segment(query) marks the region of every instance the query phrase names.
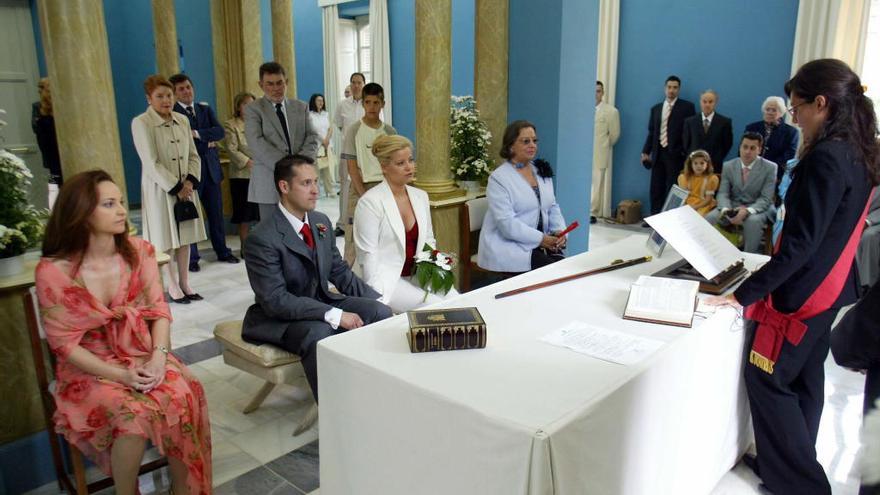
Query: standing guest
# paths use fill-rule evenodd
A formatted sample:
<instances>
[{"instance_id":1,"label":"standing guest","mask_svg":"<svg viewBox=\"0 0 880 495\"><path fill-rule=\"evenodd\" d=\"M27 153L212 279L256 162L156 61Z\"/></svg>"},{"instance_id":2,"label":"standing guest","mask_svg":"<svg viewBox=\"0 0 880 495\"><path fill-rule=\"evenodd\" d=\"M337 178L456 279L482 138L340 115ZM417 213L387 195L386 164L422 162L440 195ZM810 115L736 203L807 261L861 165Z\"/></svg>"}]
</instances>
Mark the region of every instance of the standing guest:
<instances>
[{"instance_id":1,"label":"standing guest","mask_svg":"<svg viewBox=\"0 0 880 495\"><path fill-rule=\"evenodd\" d=\"M684 120L695 114L694 104L679 97L681 82L678 76L672 75L665 80L665 99L651 108L648 126L648 134L641 153L641 162L645 168L651 170L650 195L652 215L660 212L670 187L675 184L685 158L683 136Z\"/></svg>"},{"instance_id":2,"label":"standing guest","mask_svg":"<svg viewBox=\"0 0 880 495\"><path fill-rule=\"evenodd\" d=\"M174 87L176 101L174 111L184 115L188 118L202 167L201 178L197 188L205 211L209 237L218 261L235 264L240 262L226 245L223 212L221 184L223 176L219 158L218 145L225 135L224 130L210 106L205 102L194 103L194 85L187 75L181 73L172 76L168 79ZM197 244L192 243L189 270L197 273L200 269L199 263L200 257Z\"/></svg>"},{"instance_id":3,"label":"standing guest","mask_svg":"<svg viewBox=\"0 0 880 495\"><path fill-rule=\"evenodd\" d=\"M326 197L332 197L336 195L333 186L332 167L330 163L331 151L331 138L333 133L333 129L330 125L328 113L325 106L325 100L323 95L317 93L312 95L309 101L309 115L313 126L320 140L320 144L317 153L319 173L323 184Z\"/></svg>"},{"instance_id":4,"label":"standing guest","mask_svg":"<svg viewBox=\"0 0 880 495\"><path fill-rule=\"evenodd\" d=\"M365 83L365 76L358 71L350 75L350 84L346 88L349 92L344 100L337 105L333 121L343 138L345 129L357 122L364 116L364 108L362 104L362 93ZM335 233L338 236L344 235L347 228L349 219L353 212L347 211L349 200L349 180L347 160L340 156L338 175L340 187L339 209L340 215L337 221Z\"/></svg>"},{"instance_id":5,"label":"standing guest","mask_svg":"<svg viewBox=\"0 0 880 495\"><path fill-rule=\"evenodd\" d=\"M411 141L401 135L379 136L373 143L371 151L380 163L384 179L380 184L366 192L355 207L354 238L357 250L357 262L366 283L382 294L380 301L390 306L393 311L399 313L444 300L444 295L427 292L412 282L415 267L414 258L426 245L436 247L427 192L409 185L415 178L415 166ZM445 296L454 295L454 289Z\"/></svg>"},{"instance_id":6,"label":"standing guest","mask_svg":"<svg viewBox=\"0 0 880 495\"><path fill-rule=\"evenodd\" d=\"M781 180L787 162L796 156L798 145L798 133L796 128L784 122L783 118L786 111L784 100L778 96L771 96L766 98L762 105L763 120L751 123L746 126L745 132L756 132L764 137L761 156L777 164L777 183Z\"/></svg>"},{"instance_id":7,"label":"standing guest","mask_svg":"<svg viewBox=\"0 0 880 495\"><path fill-rule=\"evenodd\" d=\"M604 95L604 84L600 81L596 81L595 100L596 104L594 134L593 167L591 193L591 223L596 223L596 217L606 218L611 216L611 166L612 148L618 140L620 135L620 120L618 110L612 105L603 101Z\"/></svg>"},{"instance_id":8,"label":"standing guest","mask_svg":"<svg viewBox=\"0 0 880 495\"><path fill-rule=\"evenodd\" d=\"M344 94L343 95L346 99L351 97L352 96L351 87L350 85L347 85L344 90Z\"/></svg>"},{"instance_id":9,"label":"standing guest","mask_svg":"<svg viewBox=\"0 0 880 495\"><path fill-rule=\"evenodd\" d=\"M687 118L684 123L683 139L685 152L690 153L698 149L708 151L712 164L723 164L732 146L733 141L732 122L730 118L716 112L718 96L714 90L708 89L701 94L700 101L701 113Z\"/></svg>"},{"instance_id":10,"label":"standing guest","mask_svg":"<svg viewBox=\"0 0 880 495\"><path fill-rule=\"evenodd\" d=\"M486 192L489 206L480 235L477 264L484 269L498 272L519 273L530 271L563 259L562 251L566 244L566 239L556 235L565 228L565 223L555 197L552 178L553 172L548 163L542 160L536 160L538 139L535 126L527 120L517 120L508 125L504 133L500 155L505 161L490 175Z\"/></svg>"},{"instance_id":11,"label":"standing guest","mask_svg":"<svg viewBox=\"0 0 880 495\"><path fill-rule=\"evenodd\" d=\"M39 101L33 103L32 110L32 129L37 139L37 143L42 156L43 165L49 173L49 183L61 186L63 182L62 172L55 125L49 78L40 78L38 85L39 95Z\"/></svg>"},{"instance_id":12,"label":"standing guest","mask_svg":"<svg viewBox=\"0 0 880 495\"><path fill-rule=\"evenodd\" d=\"M175 215L175 203L191 201L197 211L202 211L197 189L202 169L188 119L183 115L172 111L174 100L172 83L158 75L152 75L145 80L144 87L149 105L146 112L134 118L132 122L133 140L142 164L141 191L143 226L143 237L161 251L168 252L172 260L163 267L164 278L168 284L168 293L173 302L184 304L203 299L189 286L188 273L190 245L206 239L205 226L200 214L196 218L177 222Z\"/></svg>"},{"instance_id":13,"label":"standing guest","mask_svg":"<svg viewBox=\"0 0 880 495\"><path fill-rule=\"evenodd\" d=\"M259 209L256 203L248 201L248 192L251 173L254 166L253 153L247 143L247 139L245 135L245 123L243 117L244 108L255 100L254 94L243 92L235 95L233 117L225 122L225 145L230 161L230 189L232 201L232 216L231 223L238 225L238 232L242 249L249 231L250 224L259 221Z\"/></svg>"},{"instance_id":14,"label":"standing guest","mask_svg":"<svg viewBox=\"0 0 880 495\"><path fill-rule=\"evenodd\" d=\"M170 351L171 312L164 299L153 245L143 240L129 237L125 205L119 189L105 171L95 170L71 176L60 193L47 226L42 258L36 269L35 280L41 315L49 346L57 358L53 395L56 409L53 419L56 430L114 480L117 494L137 494L139 469L148 439L168 459L172 490L176 494L209 494L212 486L210 425L206 398L201 384Z\"/></svg>"},{"instance_id":15,"label":"standing guest","mask_svg":"<svg viewBox=\"0 0 880 495\"><path fill-rule=\"evenodd\" d=\"M244 318L242 334L247 341L272 343L300 356L314 399L318 401L317 342L324 338L390 317L391 309L376 300L381 296L355 275L342 260L336 247L335 236L329 235L328 216L314 210L318 195L317 174L311 157L296 155L281 160L276 164L274 178L280 199L271 216L265 216L248 238L245 253L246 266L249 280L255 295L255 304L249 307ZM331 291L327 283L332 283L337 291Z\"/></svg>"},{"instance_id":16,"label":"standing guest","mask_svg":"<svg viewBox=\"0 0 880 495\"><path fill-rule=\"evenodd\" d=\"M348 205L346 210L349 216L345 229L345 237L344 260L353 267L356 256L353 233L353 218L355 209L360 197L367 191L381 182L383 178L382 169L376 157L370 150L375 139L380 136L396 134L396 129L381 121L382 109L385 103L383 87L376 83L369 83L362 89L363 118L346 128L343 142L342 157L347 162L349 181Z\"/></svg>"},{"instance_id":17,"label":"standing guest","mask_svg":"<svg viewBox=\"0 0 880 495\"><path fill-rule=\"evenodd\" d=\"M689 192L686 203L692 207L703 216L714 210L717 203L715 196L719 186L719 178L715 173L710 155L705 149L692 151L687 157L683 171L678 178L678 185Z\"/></svg>"},{"instance_id":18,"label":"standing guest","mask_svg":"<svg viewBox=\"0 0 880 495\"><path fill-rule=\"evenodd\" d=\"M755 133L745 133L741 140L739 157L724 163L717 195L717 207L706 216L707 221L714 224L743 226L744 252L759 253L765 227L773 215L773 206L776 171L776 164L759 156L763 136Z\"/></svg>"},{"instance_id":19,"label":"standing guest","mask_svg":"<svg viewBox=\"0 0 880 495\"><path fill-rule=\"evenodd\" d=\"M274 167L277 162L286 156L301 154L315 159L319 138L308 117L308 107L304 101L286 98L287 80L285 69L278 62L268 62L261 65L259 70L260 86L265 95L246 107L244 112L245 130L248 145L253 154L255 162L249 185L248 200L258 204L261 219L269 218L275 211L278 199L276 189L273 183Z\"/></svg>"},{"instance_id":20,"label":"standing guest","mask_svg":"<svg viewBox=\"0 0 880 495\"><path fill-rule=\"evenodd\" d=\"M858 239L862 230L872 186L880 182L880 148L875 138L877 123L871 100L864 95L858 76L844 63L834 59L819 59L804 64L784 87L792 102L790 111L803 133L805 144L784 201L787 211L778 248L770 260L743 282L731 296L711 298L712 303L746 307L745 316L749 321L750 352L744 375L754 427L758 457L746 459L773 494L832 494L828 480L816 456L816 443L824 398L824 364L829 348L831 325L841 307L853 303L858 296L857 272L853 262Z\"/></svg>"}]
</instances>

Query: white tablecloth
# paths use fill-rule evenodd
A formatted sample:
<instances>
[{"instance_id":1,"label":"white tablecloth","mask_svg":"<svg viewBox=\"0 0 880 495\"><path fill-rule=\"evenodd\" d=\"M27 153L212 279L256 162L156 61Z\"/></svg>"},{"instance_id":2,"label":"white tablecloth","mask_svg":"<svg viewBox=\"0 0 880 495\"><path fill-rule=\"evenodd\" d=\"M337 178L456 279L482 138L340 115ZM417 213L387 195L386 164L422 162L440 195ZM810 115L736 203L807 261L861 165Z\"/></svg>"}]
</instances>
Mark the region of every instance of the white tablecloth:
<instances>
[{"instance_id":1,"label":"white tablecloth","mask_svg":"<svg viewBox=\"0 0 880 495\"><path fill-rule=\"evenodd\" d=\"M477 306L488 325L487 349L411 354L406 343L407 316L403 315L320 341L318 348L320 408L320 470L322 495L381 494L578 494L707 494L747 447L751 437L749 413L741 377L744 334L732 308L725 309L690 329L628 321L621 318L631 283L641 274L650 274L681 258L670 248L659 260L499 300L493 294L520 286L606 265L616 258L629 259L649 254L642 234L450 300L443 306ZM668 344L640 364L626 367L537 341L540 337L574 320L663 341ZM748 255L746 265L752 268L765 257Z\"/></svg>"}]
</instances>

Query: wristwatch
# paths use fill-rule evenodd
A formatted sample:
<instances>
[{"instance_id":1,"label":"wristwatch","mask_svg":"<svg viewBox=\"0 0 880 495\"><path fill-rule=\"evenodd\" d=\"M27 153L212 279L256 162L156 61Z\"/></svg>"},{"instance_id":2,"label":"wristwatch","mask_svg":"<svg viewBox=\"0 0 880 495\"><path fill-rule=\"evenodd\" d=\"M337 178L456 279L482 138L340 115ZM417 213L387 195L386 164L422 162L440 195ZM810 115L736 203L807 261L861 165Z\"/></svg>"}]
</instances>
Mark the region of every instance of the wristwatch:
<instances>
[{"instance_id":1,"label":"wristwatch","mask_svg":"<svg viewBox=\"0 0 880 495\"><path fill-rule=\"evenodd\" d=\"M158 350L160 351L166 355L168 355L169 351L167 347L158 345L157 345L153 347L153 350Z\"/></svg>"}]
</instances>

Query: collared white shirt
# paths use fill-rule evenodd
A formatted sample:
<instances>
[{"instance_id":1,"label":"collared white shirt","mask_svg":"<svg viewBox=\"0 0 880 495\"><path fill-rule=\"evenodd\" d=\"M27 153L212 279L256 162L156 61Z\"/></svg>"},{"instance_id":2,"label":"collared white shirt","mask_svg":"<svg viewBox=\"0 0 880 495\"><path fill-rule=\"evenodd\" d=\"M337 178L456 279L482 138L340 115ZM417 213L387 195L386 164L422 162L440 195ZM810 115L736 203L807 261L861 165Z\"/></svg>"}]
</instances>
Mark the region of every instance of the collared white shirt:
<instances>
[{"instance_id":1,"label":"collared white shirt","mask_svg":"<svg viewBox=\"0 0 880 495\"><path fill-rule=\"evenodd\" d=\"M702 117L702 121L700 122L707 120L709 121L709 125L711 125L712 122L715 114L714 110L712 113L707 116L707 115L701 113Z\"/></svg>"},{"instance_id":2,"label":"collared white shirt","mask_svg":"<svg viewBox=\"0 0 880 495\"><path fill-rule=\"evenodd\" d=\"M354 100L352 96L339 102L334 115L334 123L337 128L344 130L354 123L359 121L363 116L365 112L363 107L362 100Z\"/></svg>"},{"instance_id":3,"label":"collared white shirt","mask_svg":"<svg viewBox=\"0 0 880 495\"><path fill-rule=\"evenodd\" d=\"M301 220L291 213L279 202L278 206L282 213L291 225L299 238L302 240L304 236L300 233L304 225L309 225L308 214L306 213L303 220ZM343 312L341 308L332 308L324 314L324 321L329 324L330 324L333 329L337 329L341 321L341 317Z\"/></svg>"},{"instance_id":4,"label":"collared white shirt","mask_svg":"<svg viewBox=\"0 0 880 495\"><path fill-rule=\"evenodd\" d=\"M197 113L196 106L197 108L197 104L194 100L188 104L178 101L179 104L183 107L185 111L192 109L194 120ZM195 134L195 139L200 139L199 133L197 129L192 129Z\"/></svg>"},{"instance_id":5,"label":"collared white shirt","mask_svg":"<svg viewBox=\"0 0 880 495\"><path fill-rule=\"evenodd\" d=\"M667 99L664 99L664 110L668 107L673 107L675 103L676 103L678 98L675 98L675 99L671 101Z\"/></svg>"}]
</instances>

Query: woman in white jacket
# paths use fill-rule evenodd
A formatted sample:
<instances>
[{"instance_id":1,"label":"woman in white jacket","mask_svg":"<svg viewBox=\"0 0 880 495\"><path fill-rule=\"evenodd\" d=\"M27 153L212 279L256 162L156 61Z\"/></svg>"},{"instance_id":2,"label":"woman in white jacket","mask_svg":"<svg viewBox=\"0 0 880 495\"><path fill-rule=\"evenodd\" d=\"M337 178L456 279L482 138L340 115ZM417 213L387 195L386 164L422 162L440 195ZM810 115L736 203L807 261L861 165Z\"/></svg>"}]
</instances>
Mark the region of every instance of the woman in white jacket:
<instances>
[{"instance_id":1,"label":"woman in white jacket","mask_svg":"<svg viewBox=\"0 0 880 495\"><path fill-rule=\"evenodd\" d=\"M410 280L415 268L413 258L427 244L434 248L436 244L433 232L427 192L408 185L414 180L415 166L412 154L412 144L407 138L397 135L379 136L372 145L372 152L380 163L385 180L361 196L356 208L354 218L354 238L357 255L358 270L369 285L382 294L380 301L388 305L396 312L402 312L443 300L446 296L426 292ZM448 295L456 294L452 289Z\"/></svg>"}]
</instances>

